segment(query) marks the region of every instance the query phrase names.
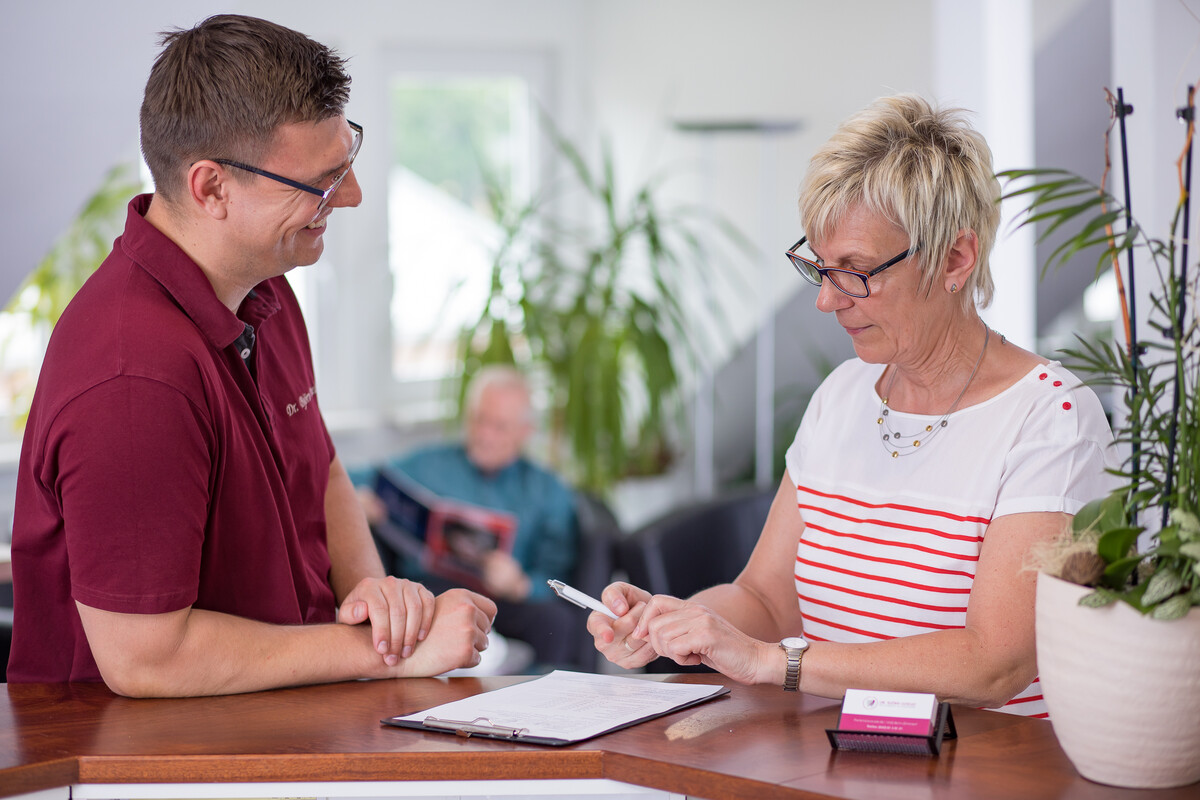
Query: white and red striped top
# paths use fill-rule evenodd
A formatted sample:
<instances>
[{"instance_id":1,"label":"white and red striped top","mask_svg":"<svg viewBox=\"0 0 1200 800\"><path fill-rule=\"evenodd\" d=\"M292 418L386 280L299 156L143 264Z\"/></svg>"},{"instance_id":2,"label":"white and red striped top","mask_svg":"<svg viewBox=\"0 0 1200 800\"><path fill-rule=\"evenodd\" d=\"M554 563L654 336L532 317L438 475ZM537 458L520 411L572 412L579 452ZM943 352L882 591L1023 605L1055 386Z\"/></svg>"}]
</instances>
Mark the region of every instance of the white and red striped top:
<instances>
[{"instance_id":1,"label":"white and red striped top","mask_svg":"<svg viewBox=\"0 0 1200 800\"><path fill-rule=\"evenodd\" d=\"M797 506L806 526L797 549L794 576L806 637L813 641L868 642L963 627L979 556L991 521L1006 514L1041 511L1075 513L1085 502L1108 494L1116 480L1103 471L1117 463L1111 432L1096 395L1056 362L1036 368L1004 392L980 404L954 412L947 427L912 454L894 459L879 440L880 398L873 388L884 367L852 359L836 369L815 393L787 456L787 471L797 488ZM1000 710L1031 716L1047 715L1037 680ZM892 430L926 425L941 419L890 411Z\"/></svg>"}]
</instances>

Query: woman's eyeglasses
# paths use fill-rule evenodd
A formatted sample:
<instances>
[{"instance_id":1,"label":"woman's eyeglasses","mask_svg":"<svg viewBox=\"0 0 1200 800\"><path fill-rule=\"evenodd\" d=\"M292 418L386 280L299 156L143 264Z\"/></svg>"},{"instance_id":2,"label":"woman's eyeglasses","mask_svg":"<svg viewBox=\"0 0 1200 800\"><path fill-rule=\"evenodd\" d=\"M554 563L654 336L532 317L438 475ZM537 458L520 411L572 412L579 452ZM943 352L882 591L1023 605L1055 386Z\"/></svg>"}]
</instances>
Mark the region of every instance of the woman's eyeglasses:
<instances>
[{"instance_id":1,"label":"woman's eyeglasses","mask_svg":"<svg viewBox=\"0 0 1200 800\"><path fill-rule=\"evenodd\" d=\"M904 260L916 252L920 248L914 247L898 255L879 266L867 272L844 268L831 268L821 266L815 259L800 254L799 250L808 241L805 235L789 249L786 254L794 267L806 281L819 287L826 277L840 291L849 296L857 298L865 298L870 296L870 289L868 279Z\"/></svg>"}]
</instances>

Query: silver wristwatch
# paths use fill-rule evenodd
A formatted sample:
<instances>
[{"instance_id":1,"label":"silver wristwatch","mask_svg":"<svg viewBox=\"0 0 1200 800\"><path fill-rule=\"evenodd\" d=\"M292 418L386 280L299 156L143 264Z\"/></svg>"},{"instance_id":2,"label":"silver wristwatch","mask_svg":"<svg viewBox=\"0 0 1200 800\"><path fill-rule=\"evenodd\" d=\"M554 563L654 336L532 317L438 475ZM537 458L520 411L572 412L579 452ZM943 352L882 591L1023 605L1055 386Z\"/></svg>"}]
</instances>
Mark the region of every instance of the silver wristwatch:
<instances>
[{"instance_id":1,"label":"silver wristwatch","mask_svg":"<svg viewBox=\"0 0 1200 800\"><path fill-rule=\"evenodd\" d=\"M800 678L801 663L804 653L810 644L804 639L799 637L787 637L780 641L779 646L784 651L787 661L785 677L783 687L785 691L798 691Z\"/></svg>"}]
</instances>

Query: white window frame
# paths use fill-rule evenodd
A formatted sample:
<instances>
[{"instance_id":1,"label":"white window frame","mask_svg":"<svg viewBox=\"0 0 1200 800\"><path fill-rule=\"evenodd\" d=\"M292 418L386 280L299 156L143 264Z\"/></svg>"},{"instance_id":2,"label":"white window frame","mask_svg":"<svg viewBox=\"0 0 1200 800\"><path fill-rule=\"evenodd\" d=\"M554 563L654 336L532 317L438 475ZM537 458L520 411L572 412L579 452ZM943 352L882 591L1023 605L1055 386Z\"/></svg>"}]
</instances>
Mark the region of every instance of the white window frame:
<instances>
[{"instance_id":1,"label":"white window frame","mask_svg":"<svg viewBox=\"0 0 1200 800\"><path fill-rule=\"evenodd\" d=\"M291 281L303 281L308 301L305 311L313 351L322 410L330 429L361 429L390 424L402 427L426 423L438 416L436 399L445 395L440 381L397 381L392 378L390 305L393 288L389 262L387 180L390 167L390 83L396 73L452 77L518 76L527 82L533 102L552 118L556 118L556 58L547 49L504 49L407 46L383 51L376 60L357 59L354 89L346 115L365 126L364 146L354 169L365 194L358 209L341 209L331 218L325 253L318 264L291 273ZM534 126L533 191L547 171L545 149Z\"/></svg>"}]
</instances>

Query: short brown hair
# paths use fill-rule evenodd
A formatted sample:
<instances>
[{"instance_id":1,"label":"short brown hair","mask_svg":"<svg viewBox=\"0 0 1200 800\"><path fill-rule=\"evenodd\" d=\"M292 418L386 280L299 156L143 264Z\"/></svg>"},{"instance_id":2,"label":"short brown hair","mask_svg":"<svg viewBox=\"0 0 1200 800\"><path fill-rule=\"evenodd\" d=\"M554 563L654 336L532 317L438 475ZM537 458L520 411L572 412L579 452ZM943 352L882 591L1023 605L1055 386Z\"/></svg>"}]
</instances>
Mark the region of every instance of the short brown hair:
<instances>
[{"instance_id":1,"label":"short brown hair","mask_svg":"<svg viewBox=\"0 0 1200 800\"><path fill-rule=\"evenodd\" d=\"M215 15L188 30L178 29L161 33L162 50L151 69L140 113L142 151L159 193L170 201L181 193L186 168L201 158L226 158L253 163L267 151L278 126L298 122L317 122L342 113L349 96L350 77L345 70L345 61L336 52L298 32L259 18L237 15Z\"/></svg>"},{"instance_id":2,"label":"short brown hair","mask_svg":"<svg viewBox=\"0 0 1200 800\"><path fill-rule=\"evenodd\" d=\"M974 301L986 308L994 289L988 261L1000 221L1000 186L993 172L991 152L983 136L967 122L964 110L953 108L938 108L917 95L903 94L879 99L844 122L813 157L801 188L799 203L801 222L811 242L818 243L833 232L844 214L857 204L891 222L910 236L910 247L917 247L923 287L928 292L961 229L974 230L979 242L978 261L963 291L964 302Z\"/></svg>"}]
</instances>

